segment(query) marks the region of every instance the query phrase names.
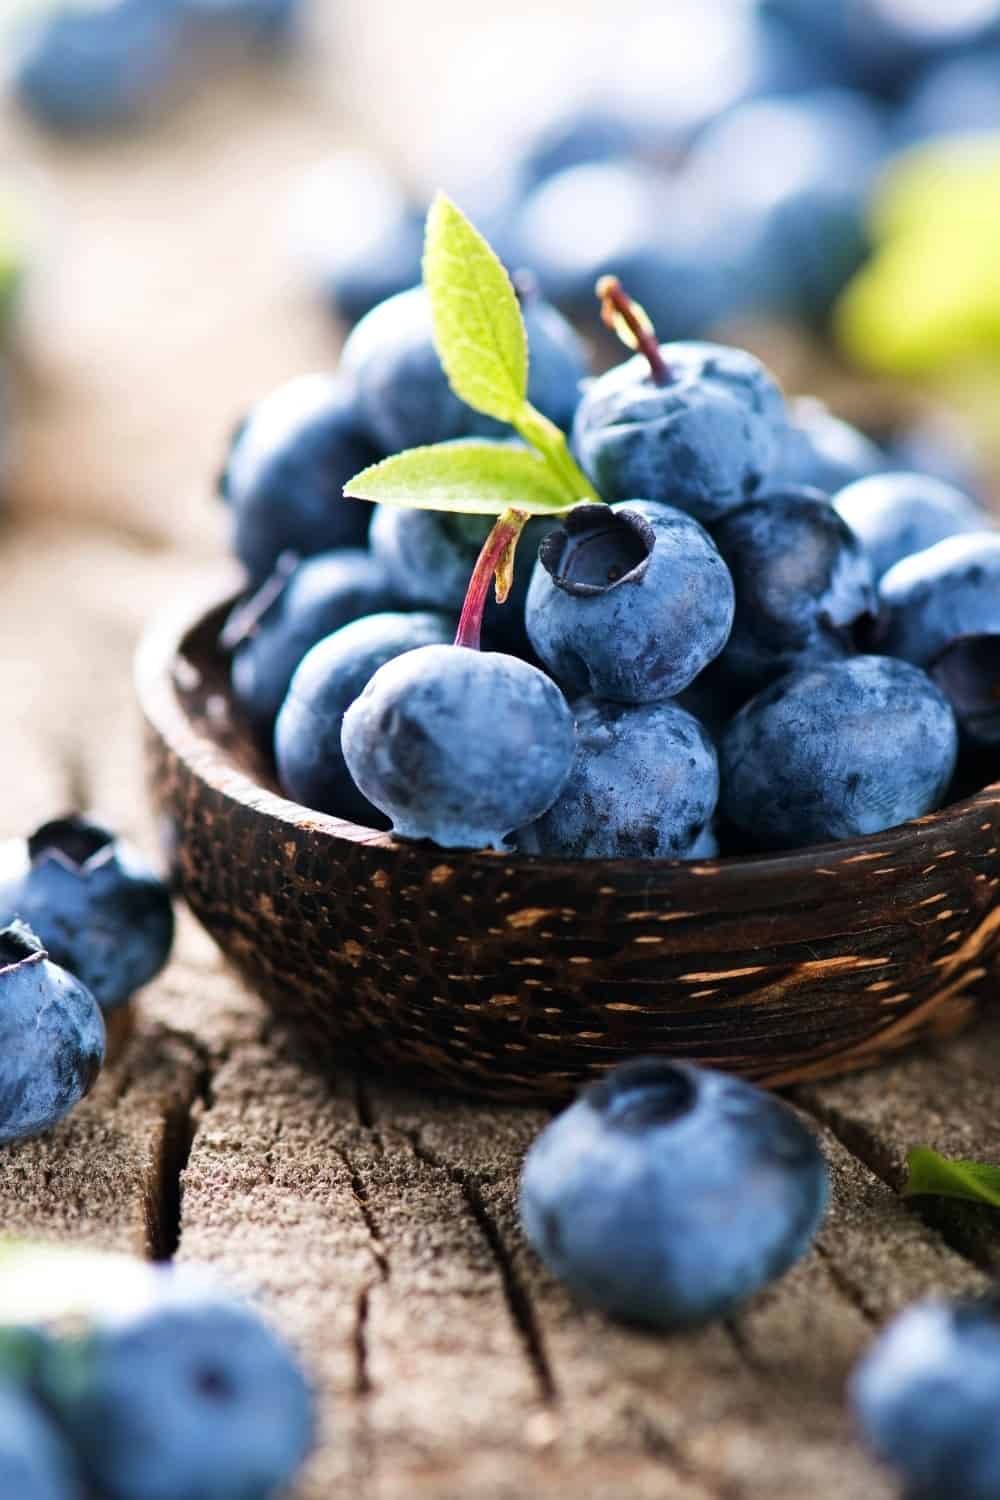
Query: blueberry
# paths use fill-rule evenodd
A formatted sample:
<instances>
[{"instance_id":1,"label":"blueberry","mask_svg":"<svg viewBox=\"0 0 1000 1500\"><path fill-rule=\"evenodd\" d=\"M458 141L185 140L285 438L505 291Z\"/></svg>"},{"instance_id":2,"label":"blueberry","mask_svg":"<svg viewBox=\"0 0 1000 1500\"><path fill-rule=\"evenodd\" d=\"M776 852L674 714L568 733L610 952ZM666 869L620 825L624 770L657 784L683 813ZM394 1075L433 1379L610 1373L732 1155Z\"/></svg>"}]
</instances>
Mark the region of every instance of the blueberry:
<instances>
[{"instance_id":1,"label":"blueberry","mask_svg":"<svg viewBox=\"0 0 1000 1500\"><path fill-rule=\"evenodd\" d=\"M43 1392L96 1491L107 1500L270 1500L291 1480L311 1446L313 1429L312 1401L308 1387L292 1356L250 1309L208 1290L196 1289L175 1274L153 1305L134 1316L125 1314L91 1326L70 1350L56 1348L42 1379Z\"/></svg>"},{"instance_id":2,"label":"blueberry","mask_svg":"<svg viewBox=\"0 0 1000 1500\"><path fill-rule=\"evenodd\" d=\"M300 18L303 0L178 0L181 16L199 25L208 26L247 38L252 42L272 46L287 42Z\"/></svg>"},{"instance_id":3,"label":"blueberry","mask_svg":"<svg viewBox=\"0 0 1000 1500\"><path fill-rule=\"evenodd\" d=\"M864 546L878 580L899 560L958 533L983 530L985 519L978 505L959 489L923 474L894 472L873 476L851 484L834 497L835 508Z\"/></svg>"},{"instance_id":4,"label":"blueberry","mask_svg":"<svg viewBox=\"0 0 1000 1500\"><path fill-rule=\"evenodd\" d=\"M407 604L449 611L461 610L473 568L492 525L492 517L383 506L376 509L371 531L372 554L384 566L392 591ZM488 634L518 655L529 649L525 628L525 605L534 560L541 542L554 527L552 519L536 518L526 525L519 544L512 589L502 606L491 597L486 606L485 621Z\"/></svg>"},{"instance_id":5,"label":"blueberry","mask_svg":"<svg viewBox=\"0 0 1000 1500\"><path fill-rule=\"evenodd\" d=\"M850 424L834 416L823 403L812 398L798 398L789 404L789 422L781 435L779 455L770 478L770 485L776 489L797 485L809 486L830 496L857 480L879 473L891 466L889 459L872 441Z\"/></svg>"},{"instance_id":6,"label":"blueberry","mask_svg":"<svg viewBox=\"0 0 1000 1500\"><path fill-rule=\"evenodd\" d=\"M841 658L853 651L852 628L875 614L876 597L871 564L859 541L825 496L816 491L800 488L767 494L731 512L714 527L715 542L732 575L737 601L732 633L720 660L720 668L748 688L760 687L787 669Z\"/></svg>"},{"instance_id":7,"label":"blueberry","mask_svg":"<svg viewBox=\"0 0 1000 1500\"><path fill-rule=\"evenodd\" d=\"M945 59L921 74L903 103L895 120L895 133L898 143L903 146L958 133L1000 130L1000 51L995 48L985 51L980 49Z\"/></svg>"},{"instance_id":8,"label":"blueberry","mask_svg":"<svg viewBox=\"0 0 1000 1500\"><path fill-rule=\"evenodd\" d=\"M424 214L376 157L360 151L343 151L315 165L301 181L293 194L290 212L292 251L308 280L342 318L353 324L379 303L414 286L420 278Z\"/></svg>"},{"instance_id":9,"label":"blueberry","mask_svg":"<svg viewBox=\"0 0 1000 1500\"><path fill-rule=\"evenodd\" d=\"M279 779L285 794L314 809L372 827L386 826L379 811L359 792L346 767L341 748L341 728L345 711L363 690L377 669L405 652L431 644L447 645L455 637L456 619L437 613L385 613L367 616L346 625L318 643L306 655L294 675L275 726L275 752Z\"/></svg>"},{"instance_id":10,"label":"blueberry","mask_svg":"<svg viewBox=\"0 0 1000 1500\"><path fill-rule=\"evenodd\" d=\"M750 700L725 729L720 742L721 806L727 820L762 847L793 847L875 833L921 815L939 806L947 791L957 756L957 728L947 701L925 673L910 664L887 657L863 656L790 673Z\"/></svg>"},{"instance_id":11,"label":"blueberry","mask_svg":"<svg viewBox=\"0 0 1000 1500\"><path fill-rule=\"evenodd\" d=\"M303 557L344 547L364 546L372 511L368 504L342 497L347 481L378 458L377 452L359 431L353 392L347 381L318 373L291 380L255 405L236 433L220 481L220 491L233 510L233 548L254 582L261 582L272 572L281 554L289 550Z\"/></svg>"},{"instance_id":12,"label":"blueberry","mask_svg":"<svg viewBox=\"0 0 1000 1500\"><path fill-rule=\"evenodd\" d=\"M385 454L472 435L507 435L510 429L470 409L450 388L434 343L430 303L424 287L415 287L381 303L357 324L343 348L342 367L357 382L358 410L366 432ZM547 302L529 298L523 309L530 353L529 398L542 412L561 427L569 427L577 402L579 384L587 370L582 346L568 323Z\"/></svg>"},{"instance_id":13,"label":"blueberry","mask_svg":"<svg viewBox=\"0 0 1000 1500\"><path fill-rule=\"evenodd\" d=\"M366 552L348 549L318 554L299 563L289 572L281 568L261 586L257 594L236 608L223 634L224 643L233 645L231 678L234 700L257 733L269 741L275 720L295 671L305 655L320 639L361 616L393 608L396 603L383 567Z\"/></svg>"},{"instance_id":14,"label":"blueberry","mask_svg":"<svg viewBox=\"0 0 1000 1500\"><path fill-rule=\"evenodd\" d=\"M704 832L717 804L719 787L717 756L711 740L696 719L672 702L631 706L584 698L573 703L577 732L577 752L571 777L548 812L518 836L519 847L526 852L568 858L675 858L687 856Z\"/></svg>"},{"instance_id":15,"label":"blueberry","mask_svg":"<svg viewBox=\"0 0 1000 1500\"><path fill-rule=\"evenodd\" d=\"M633 501L613 506L578 505L542 543L528 592L526 619L529 636L538 656L571 695L583 693L627 703L653 702L672 697L687 687L724 646L733 621L734 599L731 577L710 537L693 518L669 506Z\"/></svg>"},{"instance_id":16,"label":"blueberry","mask_svg":"<svg viewBox=\"0 0 1000 1500\"><path fill-rule=\"evenodd\" d=\"M44 949L24 923L13 923L0 931L0 1145L47 1130L71 1110L90 1089L104 1062L105 1028L95 997L74 977L48 959Z\"/></svg>"},{"instance_id":17,"label":"blueberry","mask_svg":"<svg viewBox=\"0 0 1000 1500\"><path fill-rule=\"evenodd\" d=\"M897 563L881 580L880 593L885 619L880 648L926 668L952 704L966 738L973 744L996 745L1000 738L1000 532L980 531L950 537Z\"/></svg>"},{"instance_id":18,"label":"blueberry","mask_svg":"<svg viewBox=\"0 0 1000 1500\"><path fill-rule=\"evenodd\" d=\"M180 31L173 0L99 0L83 5L62 1L25 18L16 30L8 65L10 82L18 102L38 123L68 134L96 132L127 124L149 114L173 81L179 56Z\"/></svg>"},{"instance_id":19,"label":"blueberry","mask_svg":"<svg viewBox=\"0 0 1000 1500\"><path fill-rule=\"evenodd\" d=\"M579 1297L624 1320L668 1329L694 1326L722 1317L789 1268L806 1251L822 1219L827 1199L827 1171L817 1143L786 1105L748 1083L679 1062L649 1057L626 1063L589 1088L544 1130L527 1154L521 1182L521 1217L528 1239L549 1267Z\"/></svg>"},{"instance_id":20,"label":"blueberry","mask_svg":"<svg viewBox=\"0 0 1000 1500\"><path fill-rule=\"evenodd\" d=\"M568 169L587 164L619 160L637 156L645 145L644 134L639 121L623 101L598 101L573 97L560 108L541 118L518 145L515 168L526 187L531 188Z\"/></svg>"},{"instance_id":21,"label":"blueberry","mask_svg":"<svg viewBox=\"0 0 1000 1500\"><path fill-rule=\"evenodd\" d=\"M902 472L913 472L933 477L975 496L982 492L983 477L974 439L969 432L941 410L919 414L893 433L886 443L887 469Z\"/></svg>"},{"instance_id":22,"label":"blueberry","mask_svg":"<svg viewBox=\"0 0 1000 1500\"><path fill-rule=\"evenodd\" d=\"M0 845L0 926L19 917L33 929L55 963L72 972L91 992L104 1011L122 1005L163 968L169 956L174 936L174 918L169 890L137 851L100 824L75 814L47 822L27 839Z\"/></svg>"},{"instance_id":23,"label":"blueberry","mask_svg":"<svg viewBox=\"0 0 1000 1500\"><path fill-rule=\"evenodd\" d=\"M604 499L613 502L638 496L678 507L709 523L753 495L766 481L778 457L781 430L784 425L784 403L780 391L762 364L747 352L709 343L672 343L660 348L666 367L666 383L658 384L644 356L636 355L592 382L584 391L573 426L573 442L578 458Z\"/></svg>"},{"instance_id":24,"label":"blueberry","mask_svg":"<svg viewBox=\"0 0 1000 1500\"><path fill-rule=\"evenodd\" d=\"M22 1392L10 1386L0 1384L0 1493L12 1500L83 1500L83 1491L73 1458L56 1428L37 1406Z\"/></svg>"},{"instance_id":25,"label":"blueberry","mask_svg":"<svg viewBox=\"0 0 1000 1500\"><path fill-rule=\"evenodd\" d=\"M875 1454L894 1469L905 1485L907 1500L995 1500L1000 1491L1000 1310L995 1297L961 1301L929 1300L909 1307L885 1329L853 1372L850 1385L851 1402L862 1432Z\"/></svg>"},{"instance_id":26,"label":"blueberry","mask_svg":"<svg viewBox=\"0 0 1000 1500\"><path fill-rule=\"evenodd\" d=\"M595 282L611 266L665 337L673 339L702 335L723 317L735 299L730 253L717 233L716 220L705 215L698 194L683 191L651 168L636 162L616 161L572 167L550 178L529 194L515 215L512 232L519 261L533 270L545 294L576 318L596 323Z\"/></svg>"},{"instance_id":27,"label":"blueberry","mask_svg":"<svg viewBox=\"0 0 1000 1500\"><path fill-rule=\"evenodd\" d=\"M402 838L428 838L445 847L504 848L506 835L541 816L558 796L571 771L575 747L573 716L558 687L537 668L508 655L433 644L401 656L381 667L343 717L342 746L347 768L363 794L391 820L395 833Z\"/></svg>"}]
</instances>

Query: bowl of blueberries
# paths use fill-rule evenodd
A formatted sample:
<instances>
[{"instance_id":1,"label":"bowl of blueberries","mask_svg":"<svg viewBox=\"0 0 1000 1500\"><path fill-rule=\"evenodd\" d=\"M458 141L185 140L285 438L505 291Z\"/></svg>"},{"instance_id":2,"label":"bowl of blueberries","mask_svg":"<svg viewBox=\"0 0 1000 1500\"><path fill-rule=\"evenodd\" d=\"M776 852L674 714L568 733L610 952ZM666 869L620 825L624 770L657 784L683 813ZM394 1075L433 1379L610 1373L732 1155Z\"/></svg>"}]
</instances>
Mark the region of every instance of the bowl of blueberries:
<instances>
[{"instance_id":1,"label":"bowl of blueberries","mask_svg":"<svg viewBox=\"0 0 1000 1500\"><path fill-rule=\"evenodd\" d=\"M906 468L817 403L789 403L766 366L745 350L707 342L659 342L645 312L610 275L598 287L603 316L633 352L595 378L574 328L527 283L512 282L482 236L440 195L428 218L423 284L377 305L350 332L337 373L301 377L260 401L235 433L220 482L243 579L152 626L137 662L152 794L179 889L226 954L323 1060L356 1055L418 1081L502 1099L558 1099L627 1057L658 1052L774 1085L871 1064L895 1048L963 1024L994 969L999 945L1000 535L976 498L934 474Z\"/></svg>"}]
</instances>

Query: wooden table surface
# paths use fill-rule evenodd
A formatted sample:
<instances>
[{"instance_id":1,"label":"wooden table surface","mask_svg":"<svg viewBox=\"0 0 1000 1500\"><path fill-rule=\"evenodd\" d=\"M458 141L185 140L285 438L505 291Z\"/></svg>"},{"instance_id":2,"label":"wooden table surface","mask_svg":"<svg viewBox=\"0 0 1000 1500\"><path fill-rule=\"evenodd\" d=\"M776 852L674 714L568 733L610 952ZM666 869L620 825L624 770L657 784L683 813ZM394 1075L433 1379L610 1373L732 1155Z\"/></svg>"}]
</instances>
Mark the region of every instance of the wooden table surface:
<instances>
[{"instance_id":1,"label":"wooden table surface","mask_svg":"<svg viewBox=\"0 0 1000 1500\"><path fill-rule=\"evenodd\" d=\"M831 1211L813 1254L736 1319L692 1337L661 1340L624 1331L574 1306L525 1248L514 1211L519 1160L545 1117L409 1093L386 1076L343 1077L331 1092L286 1056L260 1004L225 970L209 940L186 919L171 967L140 999L136 1037L83 1106L51 1135L6 1151L0 1161L0 1229L212 1264L263 1301L309 1365L322 1399L322 1438L295 1500L565 1500L877 1500L894 1492L856 1444L843 1401L844 1376L883 1320L920 1294L977 1287L1000 1254L997 1220L953 1204L905 1204L897 1197L906 1149L919 1144L1000 1161L1000 1015L953 1044L795 1097L822 1135L835 1180ZM22 329L13 400L17 439L0 542L0 639L3 643L0 834L14 834L69 806L93 806L154 849L156 836L145 810L129 661L143 623L224 557L224 517L208 492L227 431L248 401L286 377L333 361L339 334L295 285L280 244L285 196L295 173L335 142L378 138L396 152L430 138L438 87L467 29L467 7L316 0L312 44L295 67L212 82L161 127L109 145L58 149L7 118L0 125L0 158L33 195L42 250Z\"/></svg>"}]
</instances>

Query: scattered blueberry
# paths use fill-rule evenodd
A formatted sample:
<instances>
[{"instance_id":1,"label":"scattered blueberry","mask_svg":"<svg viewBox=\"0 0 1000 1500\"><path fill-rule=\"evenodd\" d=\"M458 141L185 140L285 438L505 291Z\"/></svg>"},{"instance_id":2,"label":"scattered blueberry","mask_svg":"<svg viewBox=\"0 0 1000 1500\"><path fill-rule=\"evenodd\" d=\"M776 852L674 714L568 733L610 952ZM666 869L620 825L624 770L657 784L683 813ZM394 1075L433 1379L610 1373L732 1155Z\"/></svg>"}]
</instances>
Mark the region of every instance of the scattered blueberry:
<instances>
[{"instance_id":1,"label":"scattered blueberry","mask_svg":"<svg viewBox=\"0 0 1000 1500\"><path fill-rule=\"evenodd\" d=\"M524 852L567 858L685 858L701 838L715 810L720 786L715 748L702 726L689 713L672 702L631 706L583 698L573 704L577 733L577 751L572 774L555 802L539 820L519 833L518 844Z\"/></svg>"},{"instance_id":2,"label":"scattered blueberry","mask_svg":"<svg viewBox=\"0 0 1000 1500\"><path fill-rule=\"evenodd\" d=\"M49 960L43 948L25 924L13 923L0 931L0 1145L47 1130L71 1110L90 1089L104 1063L105 1027L95 998L77 979Z\"/></svg>"},{"instance_id":3,"label":"scattered blueberry","mask_svg":"<svg viewBox=\"0 0 1000 1500\"><path fill-rule=\"evenodd\" d=\"M762 847L788 848L876 833L939 807L949 786L957 755L957 728L948 702L925 673L906 662L887 657L863 656L789 673L749 701L724 730L720 744L721 808L728 821Z\"/></svg>"},{"instance_id":4,"label":"scattered blueberry","mask_svg":"<svg viewBox=\"0 0 1000 1500\"><path fill-rule=\"evenodd\" d=\"M902 147L932 139L962 133L1000 130L1000 52L995 47L990 50L975 50L945 59L922 74L905 99L895 122L895 137Z\"/></svg>"},{"instance_id":5,"label":"scattered blueberry","mask_svg":"<svg viewBox=\"0 0 1000 1500\"><path fill-rule=\"evenodd\" d=\"M47 822L28 838L0 845L0 925L20 918L32 928L54 962L72 973L87 987L105 1012L123 1004L162 969L169 956L174 934L173 910L168 888L136 850L99 824L76 814Z\"/></svg>"},{"instance_id":6,"label":"scattered blueberry","mask_svg":"<svg viewBox=\"0 0 1000 1500\"><path fill-rule=\"evenodd\" d=\"M299 21L302 9L302 0L177 0L182 17L197 24L245 37L252 42L271 46L287 42Z\"/></svg>"},{"instance_id":7,"label":"scattered blueberry","mask_svg":"<svg viewBox=\"0 0 1000 1500\"><path fill-rule=\"evenodd\" d=\"M955 710L964 734L971 743L989 746L1000 742L1000 532L981 531L952 536L895 564L882 578L880 592L884 615L880 649L926 668Z\"/></svg>"},{"instance_id":8,"label":"scattered blueberry","mask_svg":"<svg viewBox=\"0 0 1000 1500\"><path fill-rule=\"evenodd\" d=\"M68 134L99 132L145 117L155 108L174 80L179 57L180 31L175 7L170 0L94 0L85 4L57 0L57 4L27 15L16 28L7 64L12 89L21 106L40 124Z\"/></svg>"},{"instance_id":9,"label":"scattered blueberry","mask_svg":"<svg viewBox=\"0 0 1000 1500\"><path fill-rule=\"evenodd\" d=\"M192 1276L163 1271L161 1292L150 1307L134 1315L109 1313L106 1321L87 1326L79 1340L55 1346L41 1379L43 1393L95 1490L108 1500L270 1500L292 1479L310 1448L313 1435L312 1397L293 1356L249 1308L193 1283Z\"/></svg>"},{"instance_id":10,"label":"scattered blueberry","mask_svg":"<svg viewBox=\"0 0 1000 1500\"><path fill-rule=\"evenodd\" d=\"M670 1329L694 1326L725 1316L804 1255L822 1219L827 1199L827 1171L817 1143L786 1105L746 1082L677 1062L649 1057L626 1063L589 1088L544 1130L527 1154L521 1182L521 1216L528 1239L552 1271L579 1297L626 1321Z\"/></svg>"},{"instance_id":11,"label":"scattered blueberry","mask_svg":"<svg viewBox=\"0 0 1000 1500\"><path fill-rule=\"evenodd\" d=\"M852 628L875 615L876 597L871 561L849 527L820 492L800 488L767 494L727 514L714 528L714 539L732 575L736 597L736 612L732 632L720 659L720 668L750 689L760 687L790 668L839 659L853 652Z\"/></svg>"},{"instance_id":12,"label":"scattered blueberry","mask_svg":"<svg viewBox=\"0 0 1000 1500\"><path fill-rule=\"evenodd\" d=\"M575 736L572 713L557 686L538 669L514 657L459 647L430 645L396 658L380 668L343 717L342 746L346 765L361 792L391 820L395 833L402 838L428 838L445 847L504 848L507 835L541 816L558 796L574 764Z\"/></svg>"},{"instance_id":13,"label":"scattered blueberry","mask_svg":"<svg viewBox=\"0 0 1000 1500\"><path fill-rule=\"evenodd\" d=\"M296 668L312 645L353 619L392 608L396 603L383 567L365 551L347 549L318 554L301 562L289 572L281 567L249 600L237 606L223 634L224 643L233 645L231 685L236 703L260 736L269 741L274 723Z\"/></svg>"},{"instance_id":14,"label":"scattered blueberry","mask_svg":"<svg viewBox=\"0 0 1000 1500\"><path fill-rule=\"evenodd\" d=\"M994 1500L1000 1492L1000 1308L995 1297L959 1301L929 1300L909 1307L883 1331L852 1374L850 1400L864 1436L875 1454L894 1469L905 1485L907 1500Z\"/></svg>"},{"instance_id":15,"label":"scattered blueberry","mask_svg":"<svg viewBox=\"0 0 1000 1500\"><path fill-rule=\"evenodd\" d=\"M776 489L802 484L831 496L853 482L881 472L890 466L888 458L872 441L850 424L834 416L822 402L808 397L795 399L789 405L787 427L781 432L779 456L770 477L770 485Z\"/></svg>"},{"instance_id":16,"label":"scattered blueberry","mask_svg":"<svg viewBox=\"0 0 1000 1500\"><path fill-rule=\"evenodd\" d=\"M296 378L274 391L253 408L236 433L218 486L233 511L233 548L254 582L261 582L272 572L281 554L289 550L303 557L344 547L364 546L372 511L368 504L342 497L347 481L378 458L377 452L359 431L353 392L347 382L333 376L318 374Z\"/></svg>"},{"instance_id":17,"label":"scattered blueberry","mask_svg":"<svg viewBox=\"0 0 1000 1500\"><path fill-rule=\"evenodd\" d=\"M0 1493L11 1500L84 1500L82 1485L72 1456L57 1429L42 1411L26 1394L12 1386L0 1384Z\"/></svg>"},{"instance_id":18,"label":"scattered blueberry","mask_svg":"<svg viewBox=\"0 0 1000 1500\"><path fill-rule=\"evenodd\" d=\"M759 360L741 350L708 343L663 344L660 352L666 368L661 385L644 355L635 355L585 387L572 428L576 455L603 498L613 502L638 497L675 506L708 523L755 494L767 480L777 460L785 418L782 394Z\"/></svg>"},{"instance_id":19,"label":"scattered blueberry","mask_svg":"<svg viewBox=\"0 0 1000 1500\"><path fill-rule=\"evenodd\" d=\"M690 516L669 506L633 501L612 506L579 505L543 540L529 589L525 615L530 639L538 656L571 695L583 693L627 703L652 702L672 697L684 689L725 646L735 608L731 577L711 538Z\"/></svg>"},{"instance_id":20,"label":"scattered blueberry","mask_svg":"<svg viewBox=\"0 0 1000 1500\"><path fill-rule=\"evenodd\" d=\"M598 101L573 97L563 107L540 119L537 128L528 132L526 138L518 144L516 169L524 186L529 189L568 169L586 164L607 162L639 155L646 144L640 122L624 102Z\"/></svg>"},{"instance_id":21,"label":"scattered blueberry","mask_svg":"<svg viewBox=\"0 0 1000 1500\"><path fill-rule=\"evenodd\" d=\"M923 474L894 472L873 476L851 484L834 497L835 508L863 545L872 563L877 580L899 560L932 546L950 536L984 529L985 519L979 506L964 493L950 485Z\"/></svg>"},{"instance_id":22,"label":"scattered blueberry","mask_svg":"<svg viewBox=\"0 0 1000 1500\"><path fill-rule=\"evenodd\" d=\"M509 435L509 429L474 411L452 392L435 347L429 298L421 285L380 303L356 325L343 348L342 369L356 381L359 417L372 440L385 454L471 435ZM582 345L566 320L543 300L529 297L523 309L530 351L529 398L538 409L563 428L570 426L586 366Z\"/></svg>"},{"instance_id":23,"label":"scattered blueberry","mask_svg":"<svg viewBox=\"0 0 1000 1500\"><path fill-rule=\"evenodd\" d=\"M381 813L359 792L345 764L341 748L341 730L344 713L364 689L378 668L405 652L432 644L447 645L455 638L456 619L439 613L384 613L367 616L346 625L318 643L307 654L295 672L275 726L275 753L280 784L287 795L312 808L371 827L385 827Z\"/></svg>"}]
</instances>

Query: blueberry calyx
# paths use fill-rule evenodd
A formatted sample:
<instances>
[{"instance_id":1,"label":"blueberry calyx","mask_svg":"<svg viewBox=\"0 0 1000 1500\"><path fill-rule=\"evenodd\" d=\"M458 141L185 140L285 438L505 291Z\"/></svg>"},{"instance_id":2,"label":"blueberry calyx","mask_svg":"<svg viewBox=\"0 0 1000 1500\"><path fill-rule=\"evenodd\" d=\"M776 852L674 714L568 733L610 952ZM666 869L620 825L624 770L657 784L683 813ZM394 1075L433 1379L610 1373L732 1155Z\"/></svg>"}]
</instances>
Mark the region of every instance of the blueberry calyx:
<instances>
[{"instance_id":1,"label":"blueberry calyx","mask_svg":"<svg viewBox=\"0 0 1000 1500\"><path fill-rule=\"evenodd\" d=\"M601 304L601 319L629 349L642 354L647 361L653 383L662 387L670 383L672 373L663 357L653 324L645 310L627 294L617 276L603 276L597 283L596 294Z\"/></svg>"},{"instance_id":2,"label":"blueberry calyx","mask_svg":"<svg viewBox=\"0 0 1000 1500\"><path fill-rule=\"evenodd\" d=\"M697 1080L684 1065L653 1057L637 1059L615 1069L612 1075L588 1087L583 1095L592 1108L604 1117L608 1124L627 1133L640 1132L650 1126L674 1122L694 1110L698 1094Z\"/></svg>"},{"instance_id":3,"label":"blueberry calyx","mask_svg":"<svg viewBox=\"0 0 1000 1500\"><path fill-rule=\"evenodd\" d=\"M27 838L27 848L32 866L53 859L75 873L86 874L101 866L113 857L115 840L113 835L105 828L81 815L71 814L46 822Z\"/></svg>"},{"instance_id":4,"label":"blueberry calyx","mask_svg":"<svg viewBox=\"0 0 1000 1500\"><path fill-rule=\"evenodd\" d=\"M648 566L655 544L654 530L644 516L628 510L613 512L607 505L584 503L569 511L561 525L544 538L539 549L539 560L558 588L573 596L590 597L602 595L623 583L640 581Z\"/></svg>"},{"instance_id":5,"label":"blueberry calyx","mask_svg":"<svg viewBox=\"0 0 1000 1500\"><path fill-rule=\"evenodd\" d=\"M928 674L952 704L962 724L973 730L976 735L992 741L1000 738L1000 633L979 633L957 637L948 643L928 666Z\"/></svg>"},{"instance_id":6,"label":"blueberry calyx","mask_svg":"<svg viewBox=\"0 0 1000 1500\"><path fill-rule=\"evenodd\" d=\"M16 920L0 931L0 974L25 963L38 963L44 961L47 955L45 949L31 928L26 923Z\"/></svg>"},{"instance_id":7,"label":"blueberry calyx","mask_svg":"<svg viewBox=\"0 0 1000 1500\"><path fill-rule=\"evenodd\" d=\"M280 554L272 572L257 589L231 611L219 636L219 646L225 653L232 653L242 644L252 638L266 615L285 591L301 559L297 553L289 550Z\"/></svg>"}]
</instances>

